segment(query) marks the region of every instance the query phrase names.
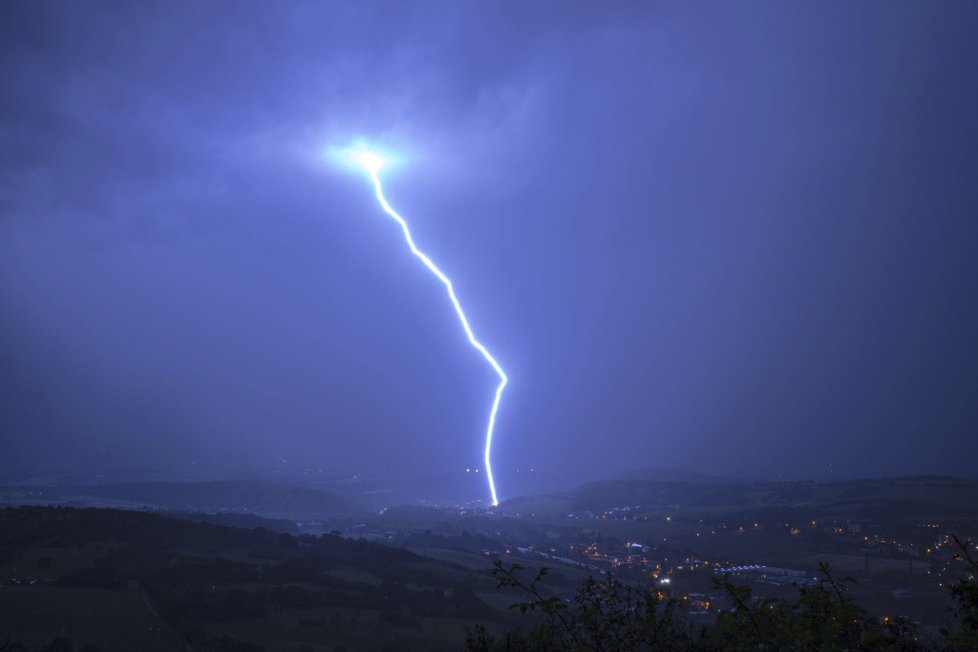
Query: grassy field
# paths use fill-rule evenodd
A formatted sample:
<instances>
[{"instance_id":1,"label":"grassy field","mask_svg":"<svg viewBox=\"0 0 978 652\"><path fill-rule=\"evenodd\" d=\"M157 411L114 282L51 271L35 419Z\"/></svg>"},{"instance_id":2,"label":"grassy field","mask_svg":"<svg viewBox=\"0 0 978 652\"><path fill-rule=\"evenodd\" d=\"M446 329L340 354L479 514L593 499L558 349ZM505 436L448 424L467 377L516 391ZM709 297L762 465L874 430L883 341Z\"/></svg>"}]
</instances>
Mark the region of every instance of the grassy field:
<instances>
[{"instance_id":1,"label":"grassy field","mask_svg":"<svg viewBox=\"0 0 978 652\"><path fill-rule=\"evenodd\" d=\"M110 541L63 547L41 547L20 554L0 565L0 578L28 576L36 578L41 581L56 581L62 573L92 566L96 559L124 546L120 543Z\"/></svg>"},{"instance_id":2,"label":"grassy field","mask_svg":"<svg viewBox=\"0 0 978 652\"><path fill-rule=\"evenodd\" d=\"M350 582L362 583L370 585L379 585L382 581L380 577L366 570L347 565L340 565L327 570L327 574L342 580Z\"/></svg>"},{"instance_id":3,"label":"grassy field","mask_svg":"<svg viewBox=\"0 0 978 652\"><path fill-rule=\"evenodd\" d=\"M678 546L689 546L700 558L712 560L726 557L741 563L765 563L777 565L781 563L799 563L818 551L810 540L789 537L777 532L746 530L742 533L735 531L721 531L714 535L709 534L698 537L677 538L670 542Z\"/></svg>"},{"instance_id":4,"label":"grassy field","mask_svg":"<svg viewBox=\"0 0 978 652\"><path fill-rule=\"evenodd\" d=\"M820 561L829 563L832 569L841 574L864 577L866 573L866 557L861 555L827 554L820 554L809 557L806 561L816 567ZM883 559L876 557L869 557L869 578L882 573L908 575L911 567L905 560L889 559ZM927 575L929 564L918 561L912 565L913 575L923 577Z\"/></svg>"},{"instance_id":5,"label":"grassy field","mask_svg":"<svg viewBox=\"0 0 978 652\"><path fill-rule=\"evenodd\" d=\"M32 586L0 585L0 631L18 631L17 640L33 650L47 644L55 637L69 637L78 647L88 642L100 651L140 650L148 652L182 650L180 643L154 614L139 589L107 589L51 587L36 584Z\"/></svg>"},{"instance_id":6,"label":"grassy field","mask_svg":"<svg viewBox=\"0 0 978 652\"><path fill-rule=\"evenodd\" d=\"M422 548L408 548L413 552L421 556L456 565L470 569L487 571L492 568L492 559L482 554L477 553L428 547Z\"/></svg>"},{"instance_id":7,"label":"grassy field","mask_svg":"<svg viewBox=\"0 0 978 652\"><path fill-rule=\"evenodd\" d=\"M466 629L475 626L476 621L447 618L424 618L406 619L400 623L388 621L382 611L325 608L321 609L287 610L259 620L243 620L207 625L207 634L212 637L232 636L238 640L260 642L267 652L294 652L302 646L315 650L330 650L342 647L350 652L364 650L401 650L414 649L437 650L456 650L465 637Z\"/></svg>"}]
</instances>

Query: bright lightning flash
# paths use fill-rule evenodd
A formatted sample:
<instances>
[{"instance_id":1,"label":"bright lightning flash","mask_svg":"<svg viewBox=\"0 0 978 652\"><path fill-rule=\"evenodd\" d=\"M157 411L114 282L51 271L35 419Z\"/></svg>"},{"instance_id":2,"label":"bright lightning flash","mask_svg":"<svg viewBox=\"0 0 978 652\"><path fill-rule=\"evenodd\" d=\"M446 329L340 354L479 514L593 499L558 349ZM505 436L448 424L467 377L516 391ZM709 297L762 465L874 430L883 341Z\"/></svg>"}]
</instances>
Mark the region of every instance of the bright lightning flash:
<instances>
[{"instance_id":1,"label":"bright lightning flash","mask_svg":"<svg viewBox=\"0 0 978 652\"><path fill-rule=\"evenodd\" d=\"M493 369L499 378L489 416L485 441L484 460L493 506L499 506L491 468L490 457L495 420L503 391L508 382L508 378L499 364L482 343L476 339L465 314L456 295L451 281L415 244L406 221L393 209L384 196L379 174L389 161L385 156L365 146L358 145L343 152L343 158L349 163L367 173L374 187L376 197L383 211L399 224L407 244L413 255L417 257L444 286L470 344L477 350Z\"/></svg>"}]
</instances>

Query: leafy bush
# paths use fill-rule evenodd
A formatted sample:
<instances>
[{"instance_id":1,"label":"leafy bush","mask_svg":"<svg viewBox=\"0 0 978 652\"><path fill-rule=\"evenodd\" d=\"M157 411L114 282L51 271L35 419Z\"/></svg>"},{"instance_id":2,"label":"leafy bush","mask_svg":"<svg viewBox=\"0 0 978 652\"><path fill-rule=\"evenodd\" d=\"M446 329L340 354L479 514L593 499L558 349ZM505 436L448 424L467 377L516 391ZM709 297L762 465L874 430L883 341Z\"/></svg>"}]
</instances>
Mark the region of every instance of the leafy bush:
<instances>
[{"instance_id":1,"label":"leafy bush","mask_svg":"<svg viewBox=\"0 0 978 652\"><path fill-rule=\"evenodd\" d=\"M961 621L961 628L951 631L945 631L944 635L950 649L978 650L978 562L972 554L974 543L970 540L962 540L956 536L952 535L953 539L961 552L955 558L965 562L964 576L957 582L950 583L948 588L957 604L956 614Z\"/></svg>"},{"instance_id":2,"label":"leafy bush","mask_svg":"<svg viewBox=\"0 0 978 652\"><path fill-rule=\"evenodd\" d=\"M882 620L871 617L848 597L847 588L851 578L835 579L827 565L820 565L824 580L815 586L801 588L798 601L754 600L750 588L733 584L728 577L714 579L714 586L725 594L733 608L721 612L715 624L696 627L682 614L680 601L667 594L630 586L614 579L588 579L571 601L543 593L542 582L549 569L541 569L530 582L520 578L522 568L515 564L507 568L497 560L493 572L499 588L517 589L528 598L511 606L522 613L536 615L534 626L508 631L499 637L481 625L467 632L466 647L472 652L531 652L551 650L638 652L698 650L708 651L771 650L823 651L832 650L893 650L910 651L923 649L915 626L904 619Z\"/></svg>"}]
</instances>

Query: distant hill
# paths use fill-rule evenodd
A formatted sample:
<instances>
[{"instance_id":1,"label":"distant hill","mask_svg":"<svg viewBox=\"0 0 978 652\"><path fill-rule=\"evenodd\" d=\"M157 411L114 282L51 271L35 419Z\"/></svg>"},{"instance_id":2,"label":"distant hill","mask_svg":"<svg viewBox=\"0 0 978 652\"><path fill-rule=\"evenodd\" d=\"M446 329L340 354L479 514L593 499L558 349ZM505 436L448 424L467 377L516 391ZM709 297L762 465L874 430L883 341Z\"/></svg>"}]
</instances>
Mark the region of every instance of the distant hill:
<instances>
[{"instance_id":1,"label":"distant hill","mask_svg":"<svg viewBox=\"0 0 978 652\"><path fill-rule=\"evenodd\" d=\"M682 469L643 468L627 471L614 478L615 480L630 481L686 482L696 484L738 484L752 481L748 479L723 476L719 476Z\"/></svg>"},{"instance_id":2,"label":"distant hill","mask_svg":"<svg viewBox=\"0 0 978 652\"><path fill-rule=\"evenodd\" d=\"M97 483L102 484L139 481L170 482L190 481L204 479L203 477L189 477L172 471L143 467L80 469L70 469L54 467L32 467L26 468L0 469L0 485L7 486L51 487L58 486L84 486Z\"/></svg>"},{"instance_id":3,"label":"distant hill","mask_svg":"<svg viewBox=\"0 0 978 652\"><path fill-rule=\"evenodd\" d=\"M275 519L265 518L249 513L217 513L169 511L159 515L199 523L204 523L244 529L264 528L268 531L293 535L299 535L301 532L295 521L287 519Z\"/></svg>"},{"instance_id":4,"label":"distant hill","mask_svg":"<svg viewBox=\"0 0 978 652\"><path fill-rule=\"evenodd\" d=\"M182 510L204 512L245 512L272 518L308 519L363 515L365 509L346 498L326 490L276 484L258 480L227 480L196 482L130 482L61 489L48 495L57 495L67 501L98 505L100 500L115 506L142 506L170 510Z\"/></svg>"},{"instance_id":5,"label":"distant hill","mask_svg":"<svg viewBox=\"0 0 978 652\"><path fill-rule=\"evenodd\" d=\"M699 484L681 481L650 480L616 481L612 480L587 483L572 492L573 505L576 510L598 511L615 507L644 505L648 506L652 505L665 507L674 505L719 506L727 507L746 506L750 504L744 484Z\"/></svg>"},{"instance_id":6,"label":"distant hill","mask_svg":"<svg viewBox=\"0 0 978 652\"><path fill-rule=\"evenodd\" d=\"M657 471L631 473L632 479L616 479L588 482L571 491L537 496L524 496L504 501L501 511L512 513L556 514L584 511L599 512L621 507L641 507L645 509L708 509L732 513L746 510L798 508L814 509L841 517L890 515L897 513L910 517L938 512L949 515L972 513L978 480L942 476L913 476L828 482L798 481L771 482L726 479L685 472L670 474ZM644 473L652 477L642 480Z\"/></svg>"}]
</instances>

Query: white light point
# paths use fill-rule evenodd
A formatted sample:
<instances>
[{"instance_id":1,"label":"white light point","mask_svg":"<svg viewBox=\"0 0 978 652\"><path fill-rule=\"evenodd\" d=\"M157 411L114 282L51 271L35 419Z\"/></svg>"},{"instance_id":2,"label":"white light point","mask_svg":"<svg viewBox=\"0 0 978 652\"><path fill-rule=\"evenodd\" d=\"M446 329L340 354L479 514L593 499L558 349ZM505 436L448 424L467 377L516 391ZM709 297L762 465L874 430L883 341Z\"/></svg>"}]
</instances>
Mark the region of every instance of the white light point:
<instances>
[{"instance_id":1,"label":"white light point","mask_svg":"<svg viewBox=\"0 0 978 652\"><path fill-rule=\"evenodd\" d=\"M369 174L374 175L378 174L387 161L380 155L373 151L364 149L362 150L357 150L351 153L353 162L360 167L366 170Z\"/></svg>"},{"instance_id":2,"label":"white light point","mask_svg":"<svg viewBox=\"0 0 978 652\"><path fill-rule=\"evenodd\" d=\"M444 286L461 325L471 346L477 350L493 369L499 379L490 412L486 432L484 455L484 462L493 506L499 506L490 461L492 440L496 417L503 390L508 382L508 378L499 364L482 343L476 339L465 314L456 295L451 280L415 245L406 220L395 211L385 198L379 175L380 171L390 163L390 158L363 144L359 144L338 153L341 160L347 165L351 165L367 173L374 187L375 195L383 211L399 225L410 250ZM477 468L473 471L479 473Z\"/></svg>"},{"instance_id":3,"label":"white light point","mask_svg":"<svg viewBox=\"0 0 978 652\"><path fill-rule=\"evenodd\" d=\"M371 176L377 174L391 163L390 157L362 143L358 143L352 146L342 149L329 148L328 152L329 156L343 166L356 171L364 171Z\"/></svg>"}]
</instances>

